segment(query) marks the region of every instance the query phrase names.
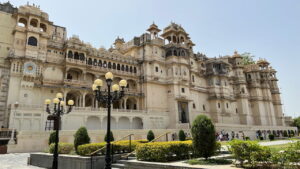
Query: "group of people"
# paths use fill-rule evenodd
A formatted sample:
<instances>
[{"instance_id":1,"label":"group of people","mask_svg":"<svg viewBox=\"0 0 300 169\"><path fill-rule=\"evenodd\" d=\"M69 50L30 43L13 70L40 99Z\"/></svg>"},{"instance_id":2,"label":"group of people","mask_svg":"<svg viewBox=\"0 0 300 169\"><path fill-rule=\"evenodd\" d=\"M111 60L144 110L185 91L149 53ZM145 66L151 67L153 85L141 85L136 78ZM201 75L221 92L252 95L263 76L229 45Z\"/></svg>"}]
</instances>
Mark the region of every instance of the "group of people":
<instances>
[{"instance_id":1,"label":"group of people","mask_svg":"<svg viewBox=\"0 0 300 169\"><path fill-rule=\"evenodd\" d=\"M222 131L219 133L218 131L216 134L216 140L219 141L227 141L235 139L241 139L245 140L245 136L244 132L240 131L241 132L236 132L232 131L230 135L228 132Z\"/></svg>"}]
</instances>

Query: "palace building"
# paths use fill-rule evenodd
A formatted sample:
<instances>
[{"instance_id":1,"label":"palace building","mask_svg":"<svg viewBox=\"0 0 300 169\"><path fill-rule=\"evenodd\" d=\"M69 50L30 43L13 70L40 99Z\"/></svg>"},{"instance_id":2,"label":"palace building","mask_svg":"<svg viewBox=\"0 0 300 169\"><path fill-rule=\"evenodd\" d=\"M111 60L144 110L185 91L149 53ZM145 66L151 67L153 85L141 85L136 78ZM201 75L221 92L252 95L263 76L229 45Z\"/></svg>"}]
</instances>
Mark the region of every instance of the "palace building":
<instances>
[{"instance_id":1,"label":"palace building","mask_svg":"<svg viewBox=\"0 0 300 169\"><path fill-rule=\"evenodd\" d=\"M75 130L84 125L90 130L106 129L106 105L96 103L91 87L95 79L104 79L105 72L112 72L114 76L113 83L117 83L122 79L127 79L126 96L119 102L112 105L112 129L188 129L196 116L200 114L206 115L212 119L216 125L218 130L239 131L244 129L269 130L290 130L291 117L287 117L283 115L280 93L277 83L276 72L265 59L260 59L256 63L245 65L242 57L237 51L231 55L212 58L193 50L194 44L191 38L184 28L176 23L172 23L161 30L154 23L149 26L145 33L128 41L118 37L111 48L95 48L91 44L83 42L78 36L67 37L67 29L50 21L48 14L42 11L38 6L29 4L15 8L9 3L0 4L0 125L18 130L45 131L47 116L44 104L45 99L54 98L57 92L61 92L67 100L72 99L76 102L74 110L69 114L62 117L62 130Z\"/></svg>"}]
</instances>

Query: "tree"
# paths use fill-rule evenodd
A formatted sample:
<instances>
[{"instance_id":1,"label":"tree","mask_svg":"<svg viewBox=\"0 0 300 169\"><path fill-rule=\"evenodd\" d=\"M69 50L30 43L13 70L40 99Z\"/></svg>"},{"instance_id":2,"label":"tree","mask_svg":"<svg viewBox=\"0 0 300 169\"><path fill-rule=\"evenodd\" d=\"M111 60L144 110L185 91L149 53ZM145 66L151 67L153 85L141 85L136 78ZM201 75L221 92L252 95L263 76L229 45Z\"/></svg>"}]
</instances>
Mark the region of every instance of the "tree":
<instances>
[{"instance_id":1,"label":"tree","mask_svg":"<svg viewBox=\"0 0 300 169\"><path fill-rule=\"evenodd\" d=\"M196 154L200 156L205 158L206 160L215 153L217 147L216 144L215 131L215 127L211 120L211 119L204 115L198 115L193 122L191 132L192 132L193 140L193 146Z\"/></svg>"},{"instance_id":2,"label":"tree","mask_svg":"<svg viewBox=\"0 0 300 169\"><path fill-rule=\"evenodd\" d=\"M298 117L293 119L293 126L297 127L299 131L300 129L300 116Z\"/></svg>"},{"instance_id":3,"label":"tree","mask_svg":"<svg viewBox=\"0 0 300 169\"><path fill-rule=\"evenodd\" d=\"M111 142L114 141L114 137L112 131L110 131L110 140ZM107 134L105 134L105 136L104 141L107 142L108 141L107 136Z\"/></svg>"},{"instance_id":4,"label":"tree","mask_svg":"<svg viewBox=\"0 0 300 169\"><path fill-rule=\"evenodd\" d=\"M87 129L84 127L80 127L76 132L74 135L74 146L77 153L77 147L80 145L86 144L90 143L90 138L88 134Z\"/></svg>"},{"instance_id":5,"label":"tree","mask_svg":"<svg viewBox=\"0 0 300 169\"><path fill-rule=\"evenodd\" d=\"M155 136L152 130L149 130L147 135L147 139L149 142L155 139Z\"/></svg>"},{"instance_id":6,"label":"tree","mask_svg":"<svg viewBox=\"0 0 300 169\"><path fill-rule=\"evenodd\" d=\"M250 54L252 53L246 52L242 54L241 55L243 59L241 60L244 62L241 62L245 65L254 64L255 63L254 58L256 56L252 55Z\"/></svg>"},{"instance_id":7,"label":"tree","mask_svg":"<svg viewBox=\"0 0 300 169\"><path fill-rule=\"evenodd\" d=\"M49 146L51 143L55 143L55 140L56 132L51 132L49 137L48 144Z\"/></svg>"},{"instance_id":8,"label":"tree","mask_svg":"<svg viewBox=\"0 0 300 169\"><path fill-rule=\"evenodd\" d=\"M179 140L181 141L185 141L186 140L186 136L183 130L180 130L179 133Z\"/></svg>"}]
</instances>

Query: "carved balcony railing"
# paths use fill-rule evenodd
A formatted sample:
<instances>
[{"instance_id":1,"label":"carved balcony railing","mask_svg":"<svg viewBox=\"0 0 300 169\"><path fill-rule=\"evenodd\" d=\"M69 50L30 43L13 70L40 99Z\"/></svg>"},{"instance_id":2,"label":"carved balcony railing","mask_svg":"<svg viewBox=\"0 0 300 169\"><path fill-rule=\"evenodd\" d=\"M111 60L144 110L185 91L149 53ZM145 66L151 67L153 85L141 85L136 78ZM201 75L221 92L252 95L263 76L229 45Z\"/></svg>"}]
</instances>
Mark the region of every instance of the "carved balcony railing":
<instances>
[{"instance_id":1,"label":"carved balcony railing","mask_svg":"<svg viewBox=\"0 0 300 169\"><path fill-rule=\"evenodd\" d=\"M67 85L79 87L91 87L93 83L92 81L75 80L71 79L64 79L64 84Z\"/></svg>"}]
</instances>

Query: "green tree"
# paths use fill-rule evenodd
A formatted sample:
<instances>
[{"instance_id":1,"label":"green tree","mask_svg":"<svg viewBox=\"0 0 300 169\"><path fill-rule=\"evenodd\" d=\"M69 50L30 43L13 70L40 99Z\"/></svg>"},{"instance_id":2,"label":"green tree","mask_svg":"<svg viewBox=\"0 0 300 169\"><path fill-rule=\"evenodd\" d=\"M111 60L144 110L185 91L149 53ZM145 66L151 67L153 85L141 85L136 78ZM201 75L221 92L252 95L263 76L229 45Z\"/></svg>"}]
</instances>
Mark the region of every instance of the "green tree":
<instances>
[{"instance_id":1,"label":"green tree","mask_svg":"<svg viewBox=\"0 0 300 169\"><path fill-rule=\"evenodd\" d=\"M193 146L196 154L200 156L205 158L206 160L213 155L216 151L217 146L216 145L215 131L215 127L211 120L211 119L204 115L198 115L193 122L191 132L192 130L193 142Z\"/></svg>"},{"instance_id":2,"label":"green tree","mask_svg":"<svg viewBox=\"0 0 300 169\"><path fill-rule=\"evenodd\" d=\"M48 144L49 145L56 142L55 141L56 132L51 132L49 137Z\"/></svg>"},{"instance_id":3,"label":"green tree","mask_svg":"<svg viewBox=\"0 0 300 169\"><path fill-rule=\"evenodd\" d=\"M155 136L152 130L149 130L147 134L147 139L149 142L155 139Z\"/></svg>"},{"instance_id":4,"label":"green tree","mask_svg":"<svg viewBox=\"0 0 300 169\"><path fill-rule=\"evenodd\" d=\"M185 141L186 140L186 136L183 130L180 130L179 133L179 140L181 141Z\"/></svg>"},{"instance_id":5,"label":"green tree","mask_svg":"<svg viewBox=\"0 0 300 169\"><path fill-rule=\"evenodd\" d=\"M254 64L255 63L254 58L255 56L248 52L244 52L246 53L241 54L243 63L245 65Z\"/></svg>"},{"instance_id":6,"label":"green tree","mask_svg":"<svg viewBox=\"0 0 300 169\"><path fill-rule=\"evenodd\" d=\"M293 119L293 126L297 127L299 131L300 129L300 116L298 117Z\"/></svg>"},{"instance_id":7,"label":"green tree","mask_svg":"<svg viewBox=\"0 0 300 169\"><path fill-rule=\"evenodd\" d=\"M90 143L90 138L88 134L87 129L84 127L80 127L76 132L74 135L74 145L76 153L77 151L77 147L80 145L86 144Z\"/></svg>"},{"instance_id":8,"label":"green tree","mask_svg":"<svg viewBox=\"0 0 300 169\"><path fill-rule=\"evenodd\" d=\"M114 139L113 133L114 132L110 131L110 140L111 142L115 140ZM107 134L105 134L105 136L104 141L107 142L108 141Z\"/></svg>"}]
</instances>

